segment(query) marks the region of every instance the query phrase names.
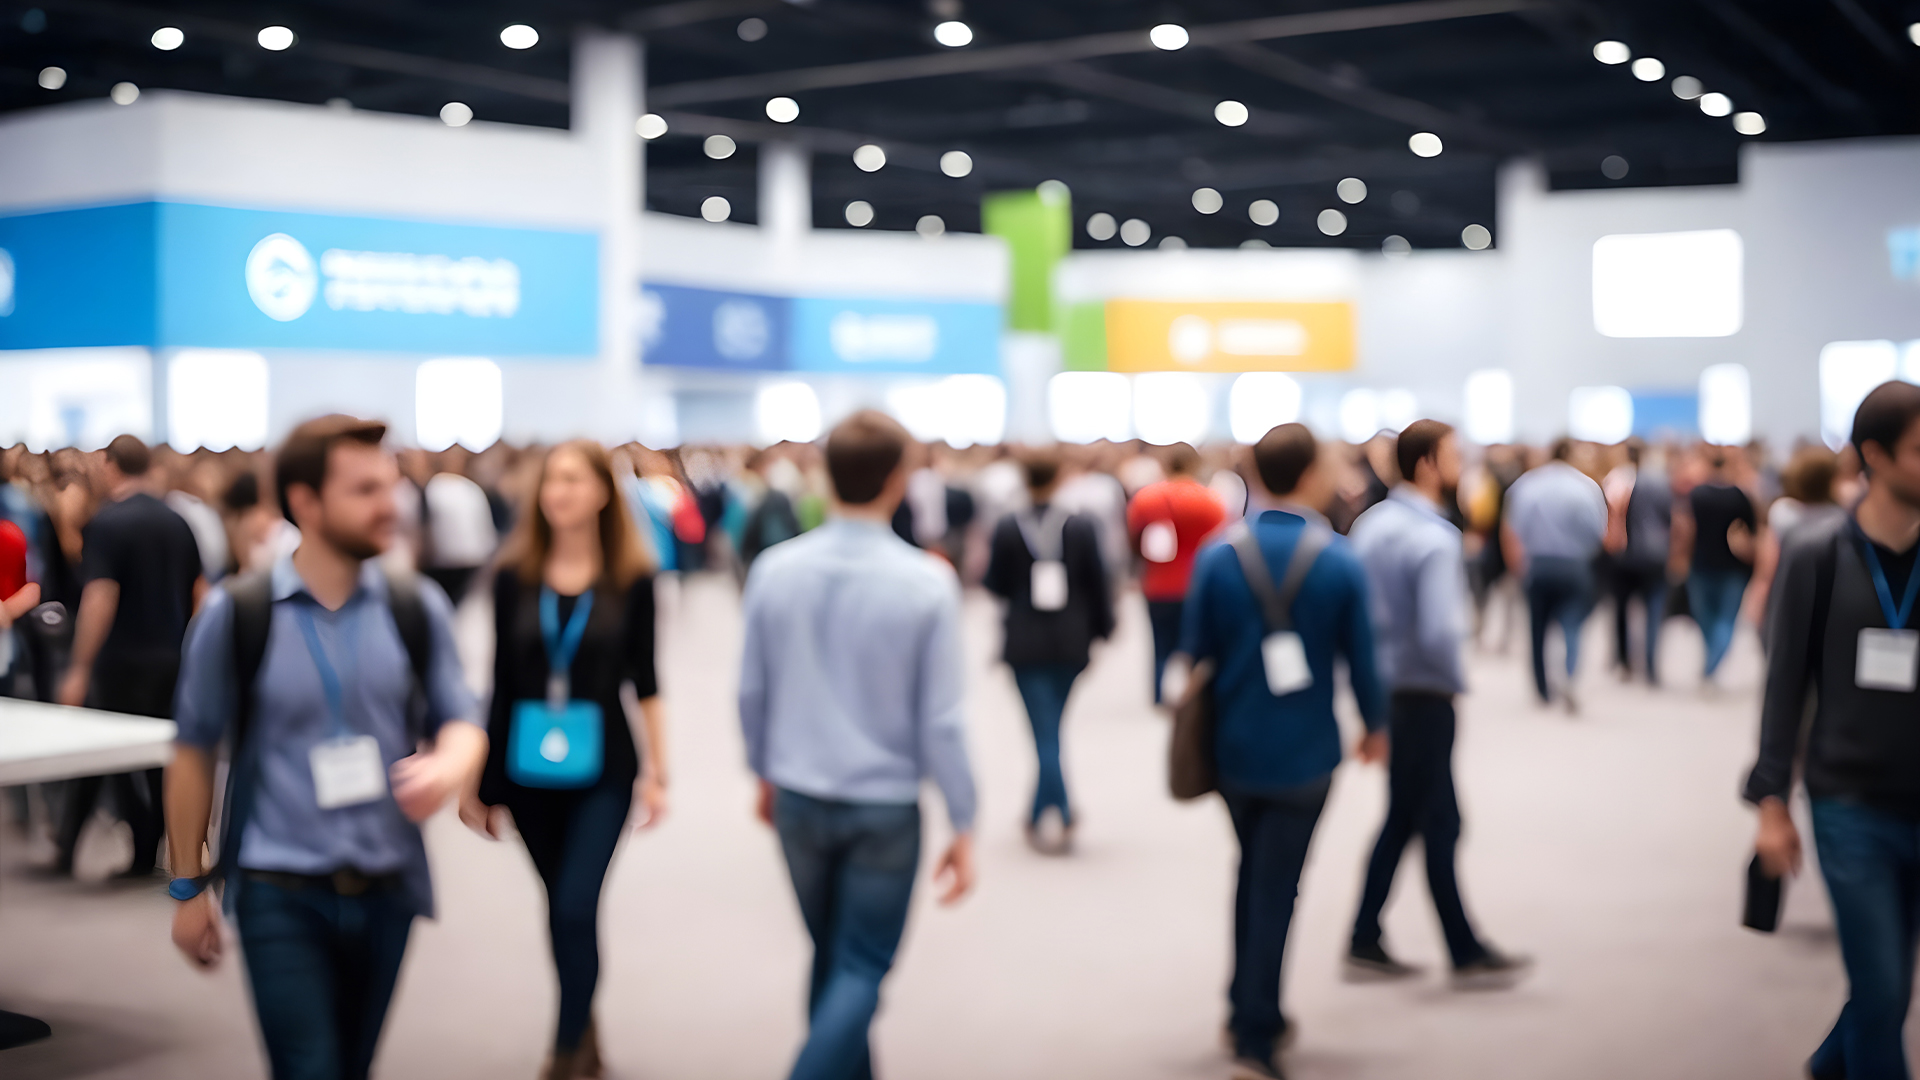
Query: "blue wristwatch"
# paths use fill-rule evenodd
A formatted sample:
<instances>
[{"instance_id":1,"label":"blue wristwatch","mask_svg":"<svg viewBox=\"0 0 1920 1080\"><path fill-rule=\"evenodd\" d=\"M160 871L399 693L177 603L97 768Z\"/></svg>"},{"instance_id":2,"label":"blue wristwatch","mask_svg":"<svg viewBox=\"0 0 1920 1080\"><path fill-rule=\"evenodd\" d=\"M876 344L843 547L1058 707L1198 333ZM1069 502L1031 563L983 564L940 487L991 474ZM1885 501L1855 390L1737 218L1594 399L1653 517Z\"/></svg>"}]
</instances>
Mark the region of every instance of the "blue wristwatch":
<instances>
[{"instance_id":1,"label":"blue wristwatch","mask_svg":"<svg viewBox=\"0 0 1920 1080\"><path fill-rule=\"evenodd\" d=\"M169 896L177 901L188 901L200 895L205 889L207 882L205 878L176 877L171 880L167 889Z\"/></svg>"}]
</instances>

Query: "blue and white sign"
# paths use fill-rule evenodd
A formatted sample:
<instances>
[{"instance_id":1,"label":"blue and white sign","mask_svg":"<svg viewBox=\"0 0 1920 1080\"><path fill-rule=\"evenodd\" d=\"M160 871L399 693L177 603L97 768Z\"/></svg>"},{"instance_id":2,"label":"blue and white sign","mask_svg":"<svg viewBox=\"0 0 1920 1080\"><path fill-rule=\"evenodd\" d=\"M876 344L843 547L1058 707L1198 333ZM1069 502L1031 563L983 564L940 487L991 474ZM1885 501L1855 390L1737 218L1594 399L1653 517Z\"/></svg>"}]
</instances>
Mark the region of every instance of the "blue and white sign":
<instances>
[{"instance_id":1,"label":"blue and white sign","mask_svg":"<svg viewBox=\"0 0 1920 1080\"><path fill-rule=\"evenodd\" d=\"M909 300L856 300L776 297L661 284L645 284L641 296L641 344L645 362L660 365L753 372L782 371L895 374L998 374L1001 309L995 304Z\"/></svg>"},{"instance_id":2,"label":"blue and white sign","mask_svg":"<svg viewBox=\"0 0 1920 1080\"><path fill-rule=\"evenodd\" d=\"M755 372L788 370L791 302L787 298L648 283L641 290L640 327L642 355L646 363L670 366Z\"/></svg>"},{"instance_id":3,"label":"blue and white sign","mask_svg":"<svg viewBox=\"0 0 1920 1080\"><path fill-rule=\"evenodd\" d=\"M598 238L591 234L351 217L156 202L0 218L0 242L12 311L0 301L0 348L107 345L291 348L512 356L590 356L598 353Z\"/></svg>"},{"instance_id":4,"label":"blue and white sign","mask_svg":"<svg viewBox=\"0 0 1920 1080\"><path fill-rule=\"evenodd\" d=\"M1897 280L1911 282L1920 276L1920 226L1906 226L1889 230L1886 238L1892 276Z\"/></svg>"}]
</instances>

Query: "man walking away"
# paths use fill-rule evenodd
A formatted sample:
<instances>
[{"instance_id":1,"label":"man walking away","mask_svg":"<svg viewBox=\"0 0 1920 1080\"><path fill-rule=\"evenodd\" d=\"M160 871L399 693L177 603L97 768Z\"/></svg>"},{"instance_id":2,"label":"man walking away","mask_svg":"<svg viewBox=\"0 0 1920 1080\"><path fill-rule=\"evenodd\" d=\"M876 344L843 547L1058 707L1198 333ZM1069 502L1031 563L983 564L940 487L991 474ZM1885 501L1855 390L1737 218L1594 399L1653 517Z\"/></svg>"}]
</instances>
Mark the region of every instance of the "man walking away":
<instances>
[{"instance_id":1,"label":"man walking away","mask_svg":"<svg viewBox=\"0 0 1920 1080\"><path fill-rule=\"evenodd\" d=\"M1167 479L1144 487L1134 495L1128 509L1128 525L1134 549L1143 558L1142 591L1146 599L1154 649L1153 698L1156 704L1162 703L1166 664L1178 645L1182 607L1192 573L1195 558L1201 546L1226 520L1227 513L1218 496L1195 477L1202 459L1192 447L1182 443L1169 448L1166 454Z\"/></svg>"},{"instance_id":2,"label":"man walking away","mask_svg":"<svg viewBox=\"0 0 1920 1080\"><path fill-rule=\"evenodd\" d=\"M100 475L108 500L83 529L81 572L83 587L76 620L72 659L58 696L59 703L160 718L171 718L183 636L205 588L199 546L189 525L159 497L162 493L148 483L152 455L146 445L133 435L120 435L105 448ZM111 777L115 802L133 832L133 857L124 875L141 878L154 872L165 830L160 769ZM75 780L70 787L57 843L59 870L70 873L80 837L106 777Z\"/></svg>"},{"instance_id":3,"label":"man walking away","mask_svg":"<svg viewBox=\"0 0 1920 1080\"><path fill-rule=\"evenodd\" d=\"M1814 1080L1905 1080L1910 1075L1902 1035L1914 983L1920 916L1915 883L1920 880L1920 743L1914 719L1920 712L1920 634L1914 630L1915 597L1920 591L1914 556L1920 544L1920 386L1890 381L1868 394L1856 412L1851 437L1867 475L1867 493L1848 517L1804 525L1788 539L1774 584L1758 759L1746 783L1744 797L1760 808L1756 849L1766 873L1783 876L1800 865L1800 838L1787 809L1796 771L1804 775L1821 871L1826 881L1851 993L1835 1025L1807 1065ZM1808 693L1814 696L1810 728L1806 725Z\"/></svg>"},{"instance_id":4,"label":"man walking away","mask_svg":"<svg viewBox=\"0 0 1920 1080\"><path fill-rule=\"evenodd\" d=\"M175 900L172 940L193 964L210 968L222 957L223 939L202 856L212 802L215 753L224 739L231 747L230 778L218 854L227 908L234 917L273 1080L364 1080L368 1073L415 915L432 915L431 883L419 824L475 778L486 756L487 737L463 680L451 628L452 605L438 586L414 576L390 577L376 563L394 538L397 467L382 445L384 425L334 415L300 425L289 437L275 461L279 502L302 535L299 547L265 573L243 577L215 593L189 633L178 693L176 756L166 771Z\"/></svg>"},{"instance_id":5,"label":"man walking away","mask_svg":"<svg viewBox=\"0 0 1920 1080\"><path fill-rule=\"evenodd\" d=\"M815 946L809 1002L810 1033L790 1075L795 1080L864 1080L873 1074L868 1031L904 928L922 844L919 785L929 775L941 789L955 836L934 869L947 882L941 901L952 904L970 891L974 878L972 839L976 794L964 744L962 647L958 580L948 566L897 538L889 524L906 491L908 435L896 421L872 410L844 420L827 439L826 459L836 501L828 524L765 552L750 571L744 594L745 637L739 703L749 763L761 782L759 813L778 833L806 926Z\"/></svg>"},{"instance_id":6,"label":"man walking away","mask_svg":"<svg viewBox=\"0 0 1920 1080\"><path fill-rule=\"evenodd\" d=\"M1579 711L1573 685L1578 662L1580 632L1593 605L1593 562L1601 547L1607 523L1607 505L1600 486L1570 463L1573 442L1563 438L1554 444L1551 461L1522 475L1509 489L1503 534L1508 566L1520 574L1529 609L1533 674L1539 701L1549 703L1554 699L1547 672L1546 646L1549 624L1559 624L1564 637L1566 678L1560 697L1569 714Z\"/></svg>"},{"instance_id":7,"label":"man walking away","mask_svg":"<svg viewBox=\"0 0 1920 1080\"><path fill-rule=\"evenodd\" d=\"M1378 761L1386 754L1385 694L1376 669L1364 571L1346 539L1334 535L1323 514L1335 495L1335 472L1306 426L1293 422L1270 430L1253 448L1259 515L1247 525L1258 552L1242 538L1209 548L1198 559L1184 614L1182 651L1196 663L1214 662L1216 779L1241 848L1235 907L1235 955L1229 1027L1235 1053L1234 1076L1243 1080L1270 1080L1283 1075L1275 1053L1293 1032L1280 1010L1283 956L1307 849L1342 753L1333 707L1335 659L1343 659L1368 733L1357 750L1362 761ZM1268 576L1277 599L1296 583L1289 630L1271 633L1251 574Z\"/></svg>"},{"instance_id":8,"label":"man walking away","mask_svg":"<svg viewBox=\"0 0 1920 1080\"><path fill-rule=\"evenodd\" d=\"M1704 685L1711 686L1733 640L1756 549L1756 512L1750 497L1730 478L1730 451L1720 447L1706 447L1705 454L1710 476L1689 492L1690 517L1683 519L1681 533L1690 543L1692 555L1687 581L1688 604L1705 637Z\"/></svg>"},{"instance_id":9,"label":"man walking away","mask_svg":"<svg viewBox=\"0 0 1920 1080\"><path fill-rule=\"evenodd\" d=\"M1645 626L1642 650L1647 683L1658 686L1658 636L1664 619L1672 548L1673 494L1656 451L1650 456L1645 446L1636 439L1628 444L1628 462L1609 475L1605 489L1610 514L1606 548L1614 557L1613 598L1614 602L1615 662L1625 682L1632 679L1634 666L1630 622L1631 603L1637 598L1644 608Z\"/></svg>"},{"instance_id":10,"label":"man walking away","mask_svg":"<svg viewBox=\"0 0 1920 1080\"><path fill-rule=\"evenodd\" d=\"M1379 627L1380 674L1391 691L1388 728L1390 738L1388 814L1371 857L1346 967L1351 978L1400 978L1419 974L1417 968L1396 961L1383 947L1380 918L1406 845L1416 833L1421 837L1429 887L1450 954L1456 986L1508 986L1531 962L1490 949L1475 935L1459 895L1454 856L1461 826L1451 762L1456 726L1454 697L1466 690L1460 654L1469 615L1461 534L1440 509L1454 499L1461 471L1460 452L1451 426L1423 419L1402 430L1396 447L1401 482L1385 500L1359 516L1349 537L1367 573L1374 625Z\"/></svg>"}]
</instances>

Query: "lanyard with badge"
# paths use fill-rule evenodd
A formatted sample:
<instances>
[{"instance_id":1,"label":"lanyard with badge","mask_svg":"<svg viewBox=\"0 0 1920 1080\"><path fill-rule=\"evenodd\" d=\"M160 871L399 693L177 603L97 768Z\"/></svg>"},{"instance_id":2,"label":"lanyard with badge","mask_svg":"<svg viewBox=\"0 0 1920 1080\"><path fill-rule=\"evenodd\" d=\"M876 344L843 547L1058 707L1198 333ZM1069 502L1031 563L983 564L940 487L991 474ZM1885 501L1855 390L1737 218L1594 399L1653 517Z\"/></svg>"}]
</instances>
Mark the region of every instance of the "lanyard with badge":
<instances>
[{"instance_id":1,"label":"lanyard with badge","mask_svg":"<svg viewBox=\"0 0 1920 1080\"><path fill-rule=\"evenodd\" d=\"M1055 507L1049 507L1045 516L1037 519L1030 511L1017 517L1016 522L1034 560L1030 570L1029 599L1033 608L1041 612L1056 612L1066 609L1069 597L1069 579L1064 561L1064 529L1067 515ZM1039 533L1040 540L1036 542L1034 533Z\"/></svg>"},{"instance_id":2,"label":"lanyard with badge","mask_svg":"<svg viewBox=\"0 0 1920 1080\"><path fill-rule=\"evenodd\" d=\"M329 713L329 734L310 751L310 762L318 808L326 811L374 802L388 795L387 773L377 738L369 734L355 734L345 722L345 683L323 646L309 606L298 605L296 617L320 678ZM363 608L340 622L342 660L350 669L358 664L359 622L363 617Z\"/></svg>"},{"instance_id":3,"label":"lanyard with badge","mask_svg":"<svg viewBox=\"0 0 1920 1080\"><path fill-rule=\"evenodd\" d=\"M603 713L597 702L573 699L571 670L593 609L594 592L590 589L580 595L564 628L560 625L558 595L543 585L539 600L540 629L548 660L549 674L545 699L514 702L507 758L508 778L523 787L570 789L589 787L599 779L604 759Z\"/></svg>"},{"instance_id":4,"label":"lanyard with badge","mask_svg":"<svg viewBox=\"0 0 1920 1080\"><path fill-rule=\"evenodd\" d=\"M1872 542L1861 533L1864 555L1875 589L1877 598L1888 624L1886 629L1868 627L1860 629L1856 659L1856 684L1859 688L1899 692L1914 692L1920 673L1920 631L1906 628L1920 592L1920 562L1909 573L1904 596L1896 607L1885 571Z\"/></svg>"}]
</instances>

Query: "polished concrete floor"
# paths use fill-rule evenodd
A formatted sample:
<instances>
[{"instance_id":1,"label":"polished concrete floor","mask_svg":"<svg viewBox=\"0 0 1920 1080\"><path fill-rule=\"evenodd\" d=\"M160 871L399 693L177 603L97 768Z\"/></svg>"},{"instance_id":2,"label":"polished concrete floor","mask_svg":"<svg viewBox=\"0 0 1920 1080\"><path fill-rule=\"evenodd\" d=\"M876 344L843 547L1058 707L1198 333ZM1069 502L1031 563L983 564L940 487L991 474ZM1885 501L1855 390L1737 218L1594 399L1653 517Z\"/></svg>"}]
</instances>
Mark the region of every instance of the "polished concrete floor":
<instances>
[{"instance_id":1,"label":"polished concrete floor","mask_svg":"<svg viewBox=\"0 0 1920 1080\"><path fill-rule=\"evenodd\" d=\"M1754 742L1758 647L1743 637L1719 694L1698 691L1699 634L1676 620L1665 644L1672 687L1657 692L1611 680L1596 619L1577 720L1531 704L1520 636L1511 655L1475 656L1456 764L1468 824L1461 865L1470 908L1488 939L1539 958L1537 977L1507 993L1453 993L1438 974L1396 986L1346 986L1337 968L1385 789L1378 769L1343 766L1311 854L1288 962L1286 1001L1302 1032L1288 1067L1297 1078L1791 1079L1838 1009L1845 990L1821 888L1812 876L1793 884L1783 931L1767 938L1738 927L1751 817L1735 797ZM1017 829L1034 771L1024 717L1007 671L994 662L994 609L982 597L969 601L972 745L983 792L980 891L956 909L939 909L922 890L874 1037L882 1076L930 1080L1219 1077L1234 846L1218 803L1174 804L1163 792L1166 722L1146 704L1144 610L1133 597L1119 633L1083 679L1068 712L1067 772L1084 819L1078 854L1050 860L1028 852ZM600 1012L612 1076L624 1080L763 1080L782 1076L801 1035L806 945L772 836L756 822L730 698L739 625L732 585L711 577L690 582L663 606L663 669L675 734L673 819L623 847L605 894ZM263 1075L237 964L206 976L189 969L168 944L169 903L157 885L54 881L31 867L40 851L11 832L0 838L0 1005L49 1019L54 1039L0 1055L0 1076L222 1080ZM442 814L428 834L444 910L417 928L376 1072L385 1077L533 1078L550 1028L554 996L538 883L518 842L488 843ZM1409 958L1438 967L1443 954L1414 851L1388 914L1389 943ZM83 860L97 874L125 840L100 828Z\"/></svg>"}]
</instances>

